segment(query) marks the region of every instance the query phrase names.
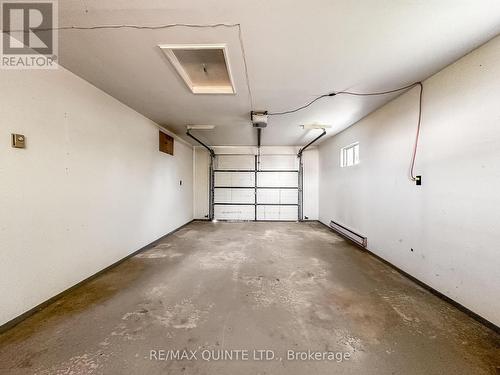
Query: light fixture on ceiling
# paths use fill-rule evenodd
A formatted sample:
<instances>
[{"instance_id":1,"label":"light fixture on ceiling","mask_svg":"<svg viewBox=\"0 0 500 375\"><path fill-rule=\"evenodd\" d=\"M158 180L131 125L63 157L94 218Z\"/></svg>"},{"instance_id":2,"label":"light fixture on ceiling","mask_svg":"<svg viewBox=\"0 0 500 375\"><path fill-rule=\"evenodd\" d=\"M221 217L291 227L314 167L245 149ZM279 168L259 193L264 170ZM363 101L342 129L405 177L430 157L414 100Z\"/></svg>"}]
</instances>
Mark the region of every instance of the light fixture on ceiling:
<instances>
[{"instance_id":1,"label":"light fixture on ceiling","mask_svg":"<svg viewBox=\"0 0 500 375\"><path fill-rule=\"evenodd\" d=\"M236 94L234 84L229 62L228 53L226 44L163 44L158 46L167 57L172 65L186 84L193 94Z\"/></svg>"},{"instance_id":2,"label":"light fixture on ceiling","mask_svg":"<svg viewBox=\"0 0 500 375\"><path fill-rule=\"evenodd\" d=\"M187 130L212 130L216 127L213 125L187 125Z\"/></svg>"},{"instance_id":3,"label":"light fixture on ceiling","mask_svg":"<svg viewBox=\"0 0 500 375\"><path fill-rule=\"evenodd\" d=\"M322 130L331 128L331 125L315 124L309 124L305 125L300 125L300 127L301 127L305 130L322 129Z\"/></svg>"}]
</instances>

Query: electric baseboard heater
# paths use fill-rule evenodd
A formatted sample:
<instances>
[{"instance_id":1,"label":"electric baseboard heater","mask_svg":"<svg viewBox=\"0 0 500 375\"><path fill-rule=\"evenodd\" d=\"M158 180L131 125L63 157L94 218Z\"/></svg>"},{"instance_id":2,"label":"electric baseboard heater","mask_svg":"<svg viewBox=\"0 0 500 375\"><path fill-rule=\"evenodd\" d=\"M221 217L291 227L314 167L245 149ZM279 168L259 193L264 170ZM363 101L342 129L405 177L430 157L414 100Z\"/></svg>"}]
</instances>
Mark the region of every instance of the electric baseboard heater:
<instances>
[{"instance_id":1,"label":"electric baseboard heater","mask_svg":"<svg viewBox=\"0 0 500 375\"><path fill-rule=\"evenodd\" d=\"M333 220L331 221L330 222L330 228L331 228L338 233L366 249L367 246L367 237L365 237L359 234L340 224L333 221Z\"/></svg>"}]
</instances>

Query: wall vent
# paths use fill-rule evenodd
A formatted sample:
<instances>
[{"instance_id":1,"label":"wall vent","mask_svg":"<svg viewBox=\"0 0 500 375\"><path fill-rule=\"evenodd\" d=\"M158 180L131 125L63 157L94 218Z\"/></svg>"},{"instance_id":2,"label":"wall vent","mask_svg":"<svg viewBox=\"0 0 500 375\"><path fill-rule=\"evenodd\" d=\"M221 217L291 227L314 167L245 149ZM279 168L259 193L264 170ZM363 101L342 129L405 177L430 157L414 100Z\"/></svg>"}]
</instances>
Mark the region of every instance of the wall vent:
<instances>
[{"instance_id":1,"label":"wall vent","mask_svg":"<svg viewBox=\"0 0 500 375\"><path fill-rule=\"evenodd\" d=\"M193 94L235 94L234 85L228 58L227 47L225 44L209 44L181 45L163 44L158 46L167 57L180 76L184 81Z\"/></svg>"},{"instance_id":2,"label":"wall vent","mask_svg":"<svg viewBox=\"0 0 500 375\"><path fill-rule=\"evenodd\" d=\"M363 236L340 224L333 221L330 221L330 228L331 228L338 233L344 237L345 237L366 249L367 245L367 237Z\"/></svg>"},{"instance_id":3,"label":"wall vent","mask_svg":"<svg viewBox=\"0 0 500 375\"><path fill-rule=\"evenodd\" d=\"M159 131L159 151L172 155L174 155L174 138L167 134L162 132L163 131Z\"/></svg>"}]
</instances>

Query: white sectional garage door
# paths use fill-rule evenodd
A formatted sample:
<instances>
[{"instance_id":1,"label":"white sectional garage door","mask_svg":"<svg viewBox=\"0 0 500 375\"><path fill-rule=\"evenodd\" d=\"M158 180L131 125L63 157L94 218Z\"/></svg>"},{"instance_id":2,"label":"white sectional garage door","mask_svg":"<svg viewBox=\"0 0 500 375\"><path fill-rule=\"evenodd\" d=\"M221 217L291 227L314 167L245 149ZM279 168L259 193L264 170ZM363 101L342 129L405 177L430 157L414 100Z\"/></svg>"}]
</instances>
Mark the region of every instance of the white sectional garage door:
<instances>
[{"instance_id":1,"label":"white sectional garage door","mask_svg":"<svg viewBox=\"0 0 500 375\"><path fill-rule=\"evenodd\" d=\"M215 163L214 176L214 218L220 220L249 220L266 221L270 220L293 221L298 220L299 210L299 187L298 160L295 155L262 155L259 160L253 155L217 155Z\"/></svg>"},{"instance_id":2,"label":"white sectional garage door","mask_svg":"<svg viewBox=\"0 0 500 375\"><path fill-rule=\"evenodd\" d=\"M255 169L255 159L254 155L218 155L215 159L214 184L214 218L220 220L255 220L255 182L256 178Z\"/></svg>"},{"instance_id":3,"label":"white sectional garage door","mask_svg":"<svg viewBox=\"0 0 500 375\"><path fill-rule=\"evenodd\" d=\"M260 156L259 171L257 174L257 220L283 220L287 221L292 220L298 220L298 206L299 202L298 198L299 194L298 187L298 170L299 168L297 155L264 155Z\"/></svg>"}]
</instances>

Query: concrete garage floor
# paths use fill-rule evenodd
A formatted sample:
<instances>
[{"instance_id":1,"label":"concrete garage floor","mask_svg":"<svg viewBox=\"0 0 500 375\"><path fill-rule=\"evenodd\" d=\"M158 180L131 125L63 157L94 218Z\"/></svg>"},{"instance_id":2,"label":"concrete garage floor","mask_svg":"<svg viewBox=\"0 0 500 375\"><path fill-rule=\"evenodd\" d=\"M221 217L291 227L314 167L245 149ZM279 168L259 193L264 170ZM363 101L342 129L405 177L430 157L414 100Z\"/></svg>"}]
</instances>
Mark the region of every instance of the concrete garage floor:
<instances>
[{"instance_id":1,"label":"concrete garage floor","mask_svg":"<svg viewBox=\"0 0 500 375\"><path fill-rule=\"evenodd\" d=\"M0 373L7 374L347 374L495 374L500 363L499 336L448 304L403 277L384 264L348 243L319 223L223 223L193 222L162 241L153 248L130 259L77 289L0 336ZM313 361L287 360L287 350L300 351L338 352L345 359ZM209 361L223 348L229 350L248 349L249 360ZM164 360L162 350L196 350L197 360ZM259 361L254 358L254 350L266 349L282 360Z\"/></svg>"}]
</instances>

